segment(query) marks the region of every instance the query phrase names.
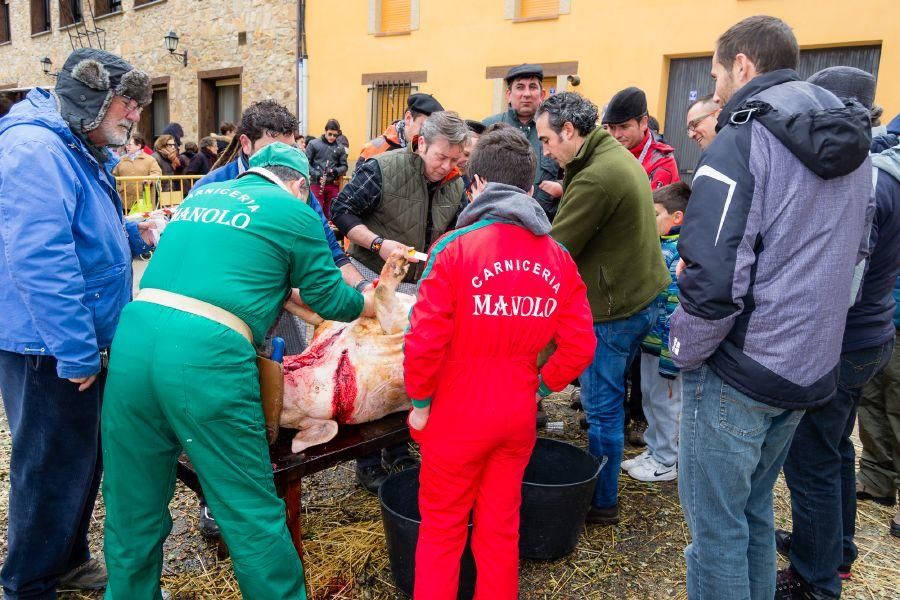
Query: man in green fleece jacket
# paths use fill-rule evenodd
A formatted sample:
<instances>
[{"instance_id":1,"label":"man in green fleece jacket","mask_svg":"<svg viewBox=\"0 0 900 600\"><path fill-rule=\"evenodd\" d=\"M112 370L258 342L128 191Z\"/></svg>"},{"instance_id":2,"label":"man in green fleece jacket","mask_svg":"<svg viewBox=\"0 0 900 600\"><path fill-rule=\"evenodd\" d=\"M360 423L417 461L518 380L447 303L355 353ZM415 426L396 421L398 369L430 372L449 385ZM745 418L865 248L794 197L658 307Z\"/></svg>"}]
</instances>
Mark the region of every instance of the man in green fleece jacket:
<instances>
[{"instance_id":1,"label":"man in green fleece jacket","mask_svg":"<svg viewBox=\"0 0 900 600\"><path fill-rule=\"evenodd\" d=\"M656 319L656 307L652 302L669 284L670 278L660 249L650 186L643 168L623 146L597 124L598 112L595 105L577 93L562 93L551 96L539 107L536 125L544 152L565 169L564 192L550 234L571 253L587 286L598 344L594 360L580 378L581 398L588 424L589 451L596 456L606 456L608 461L598 480L588 522L614 525L619 519L618 494L618 476L624 448L624 424L625 374L643 339Z\"/></svg>"},{"instance_id":2,"label":"man in green fleece jacket","mask_svg":"<svg viewBox=\"0 0 900 600\"><path fill-rule=\"evenodd\" d=\"M237 179L196 188L175 212L146 271L136 300L125 307L113 342L102 415L103 459L106 471L103 487L106 504L105 553L109 577L106 599L158 598L163 543L172 526L167 506L173 494L178 455L184 450L192 461L230 550L244 599L306 599L303 571L285 523L283 502L274 491L256 364L256 349L274 323L292 288L298 288L302 301L325 319L349 321L363 314L374 316L371 291L364 295L344 283L327 244L319 217L305 202L309 191L308 161L301 151L276 141L250 157L250 168Z\"/></svg>"}]
</instances>

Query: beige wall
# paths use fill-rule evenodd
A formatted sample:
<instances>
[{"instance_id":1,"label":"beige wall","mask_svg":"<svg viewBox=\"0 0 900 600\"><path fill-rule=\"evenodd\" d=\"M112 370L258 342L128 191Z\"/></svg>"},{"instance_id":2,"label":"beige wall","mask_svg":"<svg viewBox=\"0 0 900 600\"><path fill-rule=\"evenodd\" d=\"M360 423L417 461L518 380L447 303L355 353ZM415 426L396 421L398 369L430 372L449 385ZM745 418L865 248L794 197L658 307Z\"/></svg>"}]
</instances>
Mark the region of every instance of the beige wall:
<instances>
[{"instance_id":1,"label":"beige wall","mask_svg":"<svg viewBox=\"0 0 900 600\"><path fill-rule=\"evenodd\" d=\"M554 19L519 23L504 18L510 0L421 0L418 28L405 35L378 37L368 33L369 0L344 1L339 12L329 0L309 0L307 14L310 68L310 130L316 134L329 117L338 118L351 142L351 156L356 156L367 135L367 87L360 83L362 73L428 71L428 78L418 89L433 93L446 108L456 110L468 118L482 118L495 111L498 85L485 78L485 67L523 63L577 61L582 84L576 89L602 106L618 90L633 84L646 90L652 113L664 119L669 58L710 54L717 36L742 18L756 14L771 14L785 19L794 29L802 48L880 42L882 47L877 100L890 116L900 111L900 0L632 0L625 2L578 0L564 2L571 11Z\"/></svg>"},{"instance_id":2,"label":"beige wall","mask_svg":"<svg viewBox=\"0 0 900 600\"><path fill-rule=\"evenodd\" d=\"M198 91L197 72L242 66L242 105L271 97L296 111L296 3L289 0L165 0L135 9L132 0L123 0L123 13L96 20L96 26L106 30L106 50L118 54L153 77L169 76L170 121L182 123L188 141L210 133L197 131ZM58 70L72 49L67 32L59 30L59 0L52 0L51 33L31 37L30 0L10 0L12 43L0 46L0 85L53 87L54 80L42 73L39 61L42 56L49 56L53 62L53 70ZM169 30L175 30L181 38L178 51L188 50L188 67L167 55L163 38ZM82 0L87 28L94 29L87 7L88 0ZM247 45L238 46L238 32L247 32Z\"/></svg>"}]
</instances>

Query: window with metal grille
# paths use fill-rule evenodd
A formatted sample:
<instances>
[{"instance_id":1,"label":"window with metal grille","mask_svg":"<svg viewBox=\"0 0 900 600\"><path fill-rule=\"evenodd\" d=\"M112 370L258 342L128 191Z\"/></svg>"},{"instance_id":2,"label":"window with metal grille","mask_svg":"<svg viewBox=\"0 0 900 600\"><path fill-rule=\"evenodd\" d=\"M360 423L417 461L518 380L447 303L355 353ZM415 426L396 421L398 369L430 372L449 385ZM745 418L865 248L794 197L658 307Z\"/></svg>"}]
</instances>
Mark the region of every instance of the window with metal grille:
<instances>
[{"instance_id":1,"label":"window with metal grille","mask_svg":"<svg viewBox=\"0 0 900 600\"><path fill-rule=\"evenodd\" d=\"M9 14L9 0L0 0L0 44L6 43L11 41L10 12Z\"/></svg>"},{"instance_id":2,"label":"window with metal grille","mask_svg":"<svg viewBox=\"0 0 900 600\"><path fill-rule=\"evenodd\" d=\"M370 140L382 134L387 127L393 122L402 119L406 109L407 101L410 95L419 89L409 81L391 81L374 83L369 89L370 103Z\"/></svg>"},{"instance_id":3,"label":"window with metal grille","mask_svg":"<svg viewBox=\"0 0 900 600\"><path fill-rule=\"evenodd\" d=\"M379 32L384 33L389 33L408 32L411 28L411 0L381 0L380 5L380 23Z\"/></svg>"},{"instance_id":4,"label":"window with metal grille","mask_svg":"<svg viewBox=\"0 0 900 600\"><path fill-rule=\"evenodd\" d=\"M559 16L559 0L519 0L519 8L517 18L521 19L542 18L550 18Z\"/></svg>"},{"instance_id":5,"label":"window with metal grille","mask_svg":"<svg viewBox=\"0 0 900 600\"><path fill-rule=\"evenodd\" d=\"M77 23L81 23L83 20L81 5L81 0L60 0L59 4L60 14L60 27L63 27Z\"/></svg>"},{"instance_id":6,"label":"window with metal grille","mask_svg":"<svg viewBox=\"0 0 900 600\"><path fill-rule=\"evenodd\" d=\"M32 35L51 30L50 5L50 0L31 0L31 31Z\"/></svg>"}]
</instances>

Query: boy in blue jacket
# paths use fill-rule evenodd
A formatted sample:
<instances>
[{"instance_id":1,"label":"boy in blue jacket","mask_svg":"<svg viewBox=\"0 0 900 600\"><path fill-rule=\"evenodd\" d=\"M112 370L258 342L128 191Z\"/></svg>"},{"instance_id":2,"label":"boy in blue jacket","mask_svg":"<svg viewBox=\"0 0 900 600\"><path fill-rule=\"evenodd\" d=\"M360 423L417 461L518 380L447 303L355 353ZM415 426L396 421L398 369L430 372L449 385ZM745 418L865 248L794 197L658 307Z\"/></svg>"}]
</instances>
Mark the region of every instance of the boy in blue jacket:
<instances>
[{"instance_id":1,"label":"boy in blue jacket","mask_svg":"<svg viewBox=\"0 0 900 600\"><path fill-rule=\"evenodd\" d=\"M643 399L643 409L648 421L648 428L645 434L646 450L635 458L622 462L622 469L635 479L648 482L673 480L677 478L678 436L682 403L682 388L679 370L671 360L669 348L669 320L679 303L676 269L679 259L677 243L691 191L687 184L678 182L653 191L654 207L663 254L673 282L655 299L659 309L657 319L641 345L641 388Z\"/></svg>"}]
</instances>

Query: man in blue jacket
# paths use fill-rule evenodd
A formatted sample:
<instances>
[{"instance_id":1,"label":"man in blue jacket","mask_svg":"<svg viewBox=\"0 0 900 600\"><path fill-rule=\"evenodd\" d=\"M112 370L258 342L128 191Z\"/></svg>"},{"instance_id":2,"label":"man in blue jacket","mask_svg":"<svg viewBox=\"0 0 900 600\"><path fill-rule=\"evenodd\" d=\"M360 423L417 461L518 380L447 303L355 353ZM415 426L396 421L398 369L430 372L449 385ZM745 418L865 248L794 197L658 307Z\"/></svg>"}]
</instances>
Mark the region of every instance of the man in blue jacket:
<instances>
[{"instance_id":1,"label":"man in blue jacket","mask_svg":"<svg viewBox=\"0 0 900 600\"><path fill-rule=\"evenodd\" d=\"M123 222L123 208L113 179L105 167L108 146L123 145L153 93L148 76L113 54L97 49L78 49L69 56L59 74L54 92L35 88L0 121L0 312L5 320L0 332L0 389L12 436L7 555L0 577L6 598L54 598L57 586L102 589L106 580L104 565L90 556L87 534L101 475L99 419L107 353L122 307L132 299L131 258L151 249L142 239L150 225Z\"/></svg>"},{"instance_id":2,"label":"man in blue jacket","mask_svg":"<svg viewBox=\"0 0 900 600\"><path fill-rule=\"evenodd\" d=\"M194 184L194 189L210 183L228 181L236 178L248 168L249 157L274 141L294 145L294 133L297 129L297 121L287 108L272 100L264 100L250 105L243 113L236 133L228 147L222 152L212 170ZM337 241L319 202L315 195L309 194L309 206L316 212L323 224L324 232L336 265L342 272L345 282L351 285L361 285L364 279L350 263L349 259Z\"/></svg>"}]
</instances>

